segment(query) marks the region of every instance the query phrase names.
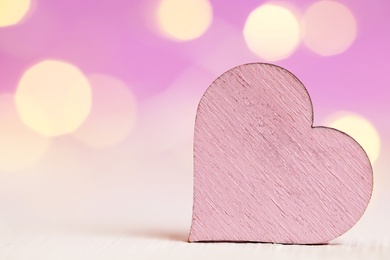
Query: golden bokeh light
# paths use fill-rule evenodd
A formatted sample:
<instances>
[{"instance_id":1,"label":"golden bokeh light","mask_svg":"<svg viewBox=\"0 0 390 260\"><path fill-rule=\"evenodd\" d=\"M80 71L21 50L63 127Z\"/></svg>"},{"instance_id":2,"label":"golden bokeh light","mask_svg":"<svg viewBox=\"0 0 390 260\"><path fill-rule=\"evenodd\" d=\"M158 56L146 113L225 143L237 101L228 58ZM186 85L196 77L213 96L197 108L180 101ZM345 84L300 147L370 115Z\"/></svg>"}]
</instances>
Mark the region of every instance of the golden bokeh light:
<instances>
[{"instance_id":1,"label":"golden bokeh light","mask_svg":"<svg viewBox=\"0 0 390 260\"><path fill-rule=\"evenodd\" d=\"M90 85L87 79L79 69L73 65L61 61L49 60L45 60L33 66L26 71L20 81L16 93L16 105L22 120L27 126L45 136L57 136L73 132L80 126L90 112L92 97Z\"/></svg>"},{"instance_id":2,"label":"golden bokeh light","mask_svg":"<svg viewBox=\"0 0 390 260\"><path fill-rule=\"evenodd\" d=\"M300 38L299 24L296 18L292 12L286 8L281 6L270 4L265 4L253 10L247 18L243 32L245 40L250 50L265 60L272 61L278 60L286 58L292 54L299 44Z\"/></svg>"},{"instance_id":3,"label":"golden bokeh light","mask_svg":"<svg viewBox=\"0 0 390 260\"><path fill-rule=\"evenodd\" d=\"M211 24L212 22L213 14L212 7L208 0L161 0L157 9L157 23L162 33L172 39L179 41L185 41L197 38L204 34Z\"/></svg>"},{"instance_id":4,"label":"golden bokeh light","mask_svg":"<svg viewBox=\"0 0 390 260\"><path fill-rule=\"evenodd\" d=\"M40 160L46 153L50 145L50 139L39 134L33 131L23 124L18 114L16 109L14 97L10 95L1 95L0 98L0 171L5 171L7 172L28 169Z\"/></svg>"},{"instance_id":5,"label":"golden bokeh light","mask_svg":"<svg viewBox=\"0 0 390 260\"><path fill-rule=\"evenodd\" d=\"M130 132L134 125L136 113L136 103L133 94L125 83L111 76L95 74L88 76L88 78L91 84L93 96L93 102L90 114L84 122L73 134L79 140L92 147L102 147L114 145L125 139Z\"/></svg>"},{"instance_id":6,"label":"golden bokeh light","mask_svg":"<svg viewBox=\"0 0 390 260\"><path fill-rule=\"evenodd\" d=\"M372 164L378 159L380 152L380 137L378 132L372 123L363 117L362 116L350 113L339 113L331 117L324 123L328 126L339 130L346 133L355 139L365 150L370 160Z\"/></svg>"},{"instance_id":7,"label":"golden bokeh light","mask_svg":"<svg viewBox=\"0 0 390 260\"><path fill-rule=\"evenodd\" d=\"M18 23L22 20L27 13L30 8L31 4L31 0L0 0L0 27L5 27L17 24Z\"/></svg>"},{"instance_id":8,"label":"golden bokeh light","mask_svg":"<svg viewBox=\"0 0 390 260\"><path fill-rule=\"evenodd\" d=\"M347 7L340 3L332 1L319 1L310 6L306 11L303 17L302 30L304 44L312 51L322 56L328 56L340 54L347 50L355 40L357 33L357 26L355 18L351 11Z\"/></svg>"}]
</instances>

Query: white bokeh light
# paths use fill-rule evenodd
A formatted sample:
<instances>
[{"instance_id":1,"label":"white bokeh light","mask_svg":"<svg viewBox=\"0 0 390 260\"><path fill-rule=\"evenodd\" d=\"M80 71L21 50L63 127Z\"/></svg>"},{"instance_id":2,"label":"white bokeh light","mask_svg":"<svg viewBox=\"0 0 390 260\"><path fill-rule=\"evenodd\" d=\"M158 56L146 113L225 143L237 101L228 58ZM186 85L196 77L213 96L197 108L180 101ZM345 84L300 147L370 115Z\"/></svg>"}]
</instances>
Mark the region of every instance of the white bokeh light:
<instances>
[{"instance_id":1,"label":"white bokeh light","mask_svg":"<svg viewBox=\"0 0 390 260\"><path fill-rule=\"evenodd\" d=\"M130 132L134 125L136 114L136 105L135 98L127 85L123 82L111 76L105 75L96 74L88 76L88 78L91 84L93 96L93 102L90 114L84 122L73 134L76 138L92 147L102 147L114 145L122 141Z\"/></svg>"},{"instance_id":2,"label":"white bokeh light","mask_svg":"<svg viewBox=\"0 0 390 260\"><path fill-rule=\"evenodd\" d=\"M16 93L16 103L18 111L24 123L32 129L46 136L56 136L70 133L79 127L90 112L91 104L91 89L88 80L78 68L71 64L60 61L50 60L46 60L34 65L25 72L20 81Z\"/></svg>"},{"instance_id":3,"label":"white bokeh light","mask_svg":"<svg viewBox=\"0 0 390 260\"><path fill-rule=\"evenodd\" d=\"M325 122L325 125L337 129L346 133L355 139L365 150L372 163L375 163L379 156L380 152L380 137L378 132L372 123L363 117L359 115L351 113L345 112L341 112L329 117Z\"/></svg>"},{"instance_id":4,"label":"white bokeh light","mask_svg":"<svg viewBox=\"0 0 390 260\"><path fill-rule=\"evenodd\" d=\"M197 38L204 34L211 24L213 17L212 7L208 0L161 0L157 8L156 16L158 25L162 33L172 39L179 41L185 41Z\"/></svg>"},{"instance_id":5,"label":"white bokeh light","mask_svg":"<svg viewBox=\"0 0 390 260\"><path fill-rule=\"evenodd\" d=\"M252 11L248 17L243 31L246 42L250 50L265 60L272 61L283 59L291 55L298 45L300 41L300 34L298 21L292 12L286 8L281 6L270 4L265 4Z\"/></svg>"},{"instance_id":6,"label":"white bokeh light","mask_svg":"<svg viewBox=\"0 0 390 260\"><path fill-rule=\"evenodd\" d=\"M31 6L31 0L0 0L0 27L12 26L20 22L25 16L29 10Z\"/></svg>"},{"instance_id":7,"label":"white bokeh light","mask_svg":"<svg viewBox=\"0 0 390 260\"><path fill-rule=\"evenodd\" d=\"M14 97L10 95L1 95L0 98L0 171L14 171L23 170L29 168L39 161L46 153L50 144L50 139L39 134L33 131L23 124L18 114L16 109Z\"/></svg>"},{"instance_id":8,"label":"white bokeh light","mask_svg":"<svg viewBox=\"0 0 390 260\"><path fill-rule=\"evenodd\" d=\"M350 10L345 6L343 4L332 1L319 1L308 7L303 17L302 30L304 44L312 51L322 56L328 56L340 54L348 49L355 40L357 33L357 24L354 16Z\"/></svg>"}]
</instances>

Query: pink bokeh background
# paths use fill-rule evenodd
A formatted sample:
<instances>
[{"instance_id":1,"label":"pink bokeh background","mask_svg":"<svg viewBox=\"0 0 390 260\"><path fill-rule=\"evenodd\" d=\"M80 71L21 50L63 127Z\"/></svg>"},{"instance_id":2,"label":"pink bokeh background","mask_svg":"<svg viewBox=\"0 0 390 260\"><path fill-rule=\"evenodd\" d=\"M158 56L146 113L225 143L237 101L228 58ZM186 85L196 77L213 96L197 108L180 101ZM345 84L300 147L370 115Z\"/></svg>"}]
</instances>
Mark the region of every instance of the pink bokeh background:
<instances>
[{"instance_id":1,"label":"pink bokeh background","mask_svg":"<svg viewBox=\"0 0 390 260\"><path fill-rule=\"evenodd\" d=\"M203 93L213 80L231 67L250 62L268 62L255 54L248 47L242 33L245 22L251 11L263 4L280 2L250 1L210 1L213 11L213 19L209 28L195 40L175 41L159 33L155 15L159 1L58 0L60 1L34 0L28 13L20 23L0 28L0 94L14 94L22 75L32 66L46 59L60 60L75 65L86 75L106 75L116 79L128 89L133 103L129 106L111 106L124 101L112 95L104 96L104 92L98 97L101 114L94 114L93 119L108 118L103 125L95 124L114 136L119 130L114 127L128 121L129 132L113 145L95 147L87 145L71 134L50 138L51 144L46 154L31 167L15 172L0 171L0 231L47 229L86 230L90 232L178 233L185 237L191 223L192 197L192 145L194 120L197 104ZM345 237L353 239L390 239L389 209L390 189L389 167L390 143L390 75L389 71L390 51L390 2L382 0L368 2L345 0L343 4L351 11L357 21L357 36L349 48L340 54L325 57L312 52L301 43L289 57L271 62L290 70L306 85L314 106L314 125L322 125L327 117L340 111L353 112L369 120L379 133L381 144L380 156L373 166L375 183L373 198L365 216ZM314 0L286 1L301 15ZM112 116L104 109L113 108Z\"/></svg>"}]
</instances>

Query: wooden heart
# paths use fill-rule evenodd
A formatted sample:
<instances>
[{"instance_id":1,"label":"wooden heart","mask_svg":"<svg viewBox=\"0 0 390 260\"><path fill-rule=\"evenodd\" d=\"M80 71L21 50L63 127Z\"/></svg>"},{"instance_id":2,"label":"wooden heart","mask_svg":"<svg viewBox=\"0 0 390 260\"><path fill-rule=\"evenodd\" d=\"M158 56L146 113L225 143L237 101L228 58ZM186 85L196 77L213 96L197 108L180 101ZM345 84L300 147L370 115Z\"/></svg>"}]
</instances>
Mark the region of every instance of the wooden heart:
<instances>
[{"instance_id":1,"label":"wooden heart","mask_svg":"<svg viewBox=\"0 0 390 260\"><path fill-rule=\"evenodd\" d=\"M366 153L356 141L346 134L334 129L323 127L313 127L313 114L311 100L303 84L292 74L286 70L275 65L255 63L243 65L229 70L212 83L200 101L196 118L194 145L194 194L193 217L189 241L243 241L302 244L314 244L325 243L348 231L362 216L370 200L373 186L372 168Z\"/></svg>"}]
</instances>

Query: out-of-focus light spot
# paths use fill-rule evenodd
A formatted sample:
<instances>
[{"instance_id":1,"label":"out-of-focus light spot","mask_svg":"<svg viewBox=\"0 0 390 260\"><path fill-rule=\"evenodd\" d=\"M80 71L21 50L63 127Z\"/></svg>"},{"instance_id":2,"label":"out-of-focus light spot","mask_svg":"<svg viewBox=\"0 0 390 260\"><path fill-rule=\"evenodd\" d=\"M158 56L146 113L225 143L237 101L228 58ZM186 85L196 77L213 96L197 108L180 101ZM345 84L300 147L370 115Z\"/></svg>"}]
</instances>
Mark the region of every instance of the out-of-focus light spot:
<instances>
[{"instance_id":1,"label":"out-of-focus light spot","mask_svg":"<svg viewBox=\"0 0 390 260\"><path fill-rule=\"evenodd\" d=\"M342 131L346 133L355 139L365 150L372 163L376 161L380 153L380 138L379 134L371 122L364 118L358 115L349 113L339 113L331 117L324 123L328 126Z\"/></svg>"},{"instance_id":2,"label":"out-of-focus light spot","mask_svg":"<svg viewBox=\"0 0 390 260\"><path fill-rule=\"evenodd\" d=\"M263 59L271 61L283 59L291 55L298 45L300 40L300 34L298 21L291 11L281 6L268 4L265 4L252 11L248 17L243 31L246 42L251 51L252 51Z\"/></svg>"},{"instance_id":3,"label":"out-of-focus light spot","mask_svg":"<svg viewBox=\"0 0 390 260\"><path fill-rule=\"evenodd\" d=\"M162 32L169 37L179 41L185 41L197 38L204 34L209 27L212 21L213 12L212 11L212 7L208 0L161 0L157 10L157 22Z\"/></svg>"},{"instance_id":4,"label":"out-of-focus light spot","mask_svg":"<svg viewBox=\"0 0 390 260\"><path fill-rule=\"evenodd\" d=\"M16 171L29 168L39 161L44 156L50 145L50 139L39 134L33 131L24 125L19 116L16 109L14 97L10 95L1 95L0 98L0 171Z\"/></svg>"},{"instance_id":5,"label":"out-of-focus light spot","mask_svg":"<svg viewBox=\"0 0 390 260\"><path fill-rule=\"evenodd\" d=\"M46 136L56 136L70 133L77 129L89 114L91 106L91 89L88 80L78 68L70 64L64 62L51 60L45 60L33 66L26 71L20 80L16 94L16 103L18 111L24 123L32 129Z\"/></svg>"},{"instance_id":6,"label":"out-of-focus light spot","mask_svg":"<svg viewBox=\"0 0 390 260\"><path fill-rule=\"evenodd\" d=\"M185 143L191 143L193 139L193 134L196 112L200 99L211 82L216 77L206 70L196 66L192 66L180 74L171 84L168 88L163 91L140 102L138 107L139 115L136 126L130 139L130 146L136 149L138 154L163 153Z\"/></svg>"},{"instance_id":7,"label":"out-of-focus light spot","mask_svg":"<svg viewBox=\"0 0 390 260\"><path fill-rule=\"evenodd\" d=\"M141 115L139 119L139 127L136 134L141 137L137 140L135 145L147 151L160 151L167 150L188 139L193 138L193 132L195 113L199 100L195 100L195 98L175 96L175 94L167 92L153 97L141 104ZM142 140L142 143L138 143Z\"/></svg>"},{"instance_id":8,"label":"out-of-focus light spot","mask_svg":"<svg viewBox=\"0 0 390 260\"><path fill-rule=\"evenodd\" d=\"M319 1L310 6L306 11L303 17L302 27L303 39L305 45L312 51L322 56L329 56L339 54L347 50L356 38L357 30L356 20L350 10L345 6L339 3L332 1Z\"/></svg>"},{"instance_id":9,"label":"out-of-focus light spot","mask_svg":"<svg viewBox=\"0 0 390 260\"><path fill-rule=\"evenodd\" d=\"M14 25L21 21L28 11L31 5L31 0L0 0L0 27L4 27Z\"/></svg>"},{"instance_id":10,"label":"out-of-focus light spot","mask_svg":"<svg viewBox=\"0 0 390 260\"><path fill-rule=\"evenodd\" d=\"M136 106L135 98L125 83L111 76L95 74L88 77L91 84L93 96L93 102L90 114L84 122L73 134L78 139L90 146L95 147L102 147L116 144L123 140L130 132L135 122Z\"/></svg>"}]
</instances>

